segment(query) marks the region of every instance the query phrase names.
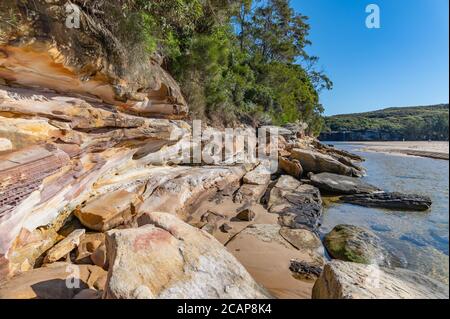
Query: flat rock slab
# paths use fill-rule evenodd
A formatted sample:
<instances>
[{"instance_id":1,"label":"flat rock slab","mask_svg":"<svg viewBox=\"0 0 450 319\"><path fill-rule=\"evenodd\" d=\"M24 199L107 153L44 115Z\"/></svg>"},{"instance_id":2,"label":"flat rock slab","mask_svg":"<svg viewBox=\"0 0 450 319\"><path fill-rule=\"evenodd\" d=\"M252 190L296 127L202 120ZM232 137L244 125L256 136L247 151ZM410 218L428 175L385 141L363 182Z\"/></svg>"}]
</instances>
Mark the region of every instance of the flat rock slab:
<instances>
[{"instance_id":1,"label":"flat rock slab","mask_svg":"<svg viewBox=\"0 0 450 319\"><path fill-rule=\"evenodd\" d=\"M344 176L336 174L328 173L322 173L318 174L315 174L310 177L311 184L319 188L321 191L334 194L343 195L364 194L377 192L381 191L378 187L368 184L357 178L353 177Z\"/></svg>"},{"instance_id":2,"label":"flat rock slab","mask_svg":"<svg viewBox=\"0 0 450 319\"><path fill-rule=\"evenodd\" d=\"M360 194L345 196L341 197L341 201L352 204L357 205L369 207L375 207L399 210L421 211L425 211L431 208L432 202L430 197L421 195L409 194L381 192L382 193L364 194Z\"/></svg>"},{"instance_id":3,"label":"flat rock slab","mask_svg":"<svg viewBox=\"0 0 450 319\"><path fill-rule=\"evenodd\" d=\"M141 227L133 229L113 230L107 232L107 254L109 258L109 272L106 290L106 297L113 299L171 299L175 298L186 299L222 298L243 299L268 298L269 294L257 284L241 264L214 237L203 231L186 224L173 215L165 213L149 213L141 216L140 223Z\"/></svg>"},{"instance_id":4,"label":"flat rock slab","mask_svg":"<svg viewBox=\"0 0 450 319\"><path fill-rule=\"evenodd\" d=\"M45 258L45 262L50 263L55 262L64 257L79 245L81 238L85 233L85 229L78 229L75 230L49 250Z\"/></svg>"},{"instance_id":5,"label":"flat rock slab","mask_svg":"<svg viewBox=\"0 0 450 319\"><path fill-rule=\"evenodd\" d=\"M314 285L312 297L315 299L448 299L449 295L448 286L424 275L405 269L396 268L392 269L388 268L380 268L376 266L340 261L335 260L325 266L321 275Z\"/></svg>"},{"instance_id":6,"label":"flat rock slab","mask_svg":"<svg viewBox=\"0 0 450 319\"><path fill-rule=\"evenodd\" d=\"M93 230L100 231L106 231L130 220L135 215L135 207L140 201L136 194L123 190L118 190L104 195L93 200L87 203L86 206L75 211L75 215L83 225Z\"/></svg>"}]
</instances>

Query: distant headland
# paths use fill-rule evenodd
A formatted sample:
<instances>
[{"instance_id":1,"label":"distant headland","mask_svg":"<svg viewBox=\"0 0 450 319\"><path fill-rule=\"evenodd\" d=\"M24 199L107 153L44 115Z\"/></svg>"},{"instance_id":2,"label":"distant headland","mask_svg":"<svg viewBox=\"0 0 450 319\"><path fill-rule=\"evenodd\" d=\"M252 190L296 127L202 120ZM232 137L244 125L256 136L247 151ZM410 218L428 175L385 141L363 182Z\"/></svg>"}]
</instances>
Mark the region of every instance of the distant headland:
<instances>
[{"instance_id":1,"label":"distant headland","mask_svg":"<svg viewBox=\"0 0 450 319\"><path fill-rule=\"evenodd\" d=\"M427 106L403 107L388 108L370 112L338 115L326 117L324 128L320 136L320 140L325 141L420 141L428 140L439 141L448 141L449 137L449 104L443 104Z\"/></svg>"}]
</instances>

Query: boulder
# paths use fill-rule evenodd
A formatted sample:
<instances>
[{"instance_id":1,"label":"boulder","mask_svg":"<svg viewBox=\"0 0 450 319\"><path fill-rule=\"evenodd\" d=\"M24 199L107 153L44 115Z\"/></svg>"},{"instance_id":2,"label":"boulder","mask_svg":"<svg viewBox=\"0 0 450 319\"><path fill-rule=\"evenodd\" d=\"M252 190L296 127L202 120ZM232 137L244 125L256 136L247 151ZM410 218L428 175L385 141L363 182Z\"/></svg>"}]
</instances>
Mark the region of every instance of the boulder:
<instances>
[{"instance_id":1,"label":"boulder","mask_svg":"<svg viewBox=\"0 0 450 319\"><path fill-rule=\"evenodd\" d=\"M22 273L0 283L0 299L70 299L83 290L88 288L102 290L104 287L98 284L105 280L107 273L99 267L90 265L75 265L63 262L59 262L50 264L46 267L38 268Z\"/></svg>"},{"instance_id":2,"label":"boulder","mask_svg":"<svg viewBox=\"0 0 450 319\"><path fill-rule=\"evenodd\" d=\"M104 245L99 246L90 256L90 258L93 264L107 270L109 265L108 262L106 249L106 245L102 244Z\"/></svg>"},{"instance_id":3,"label":"boulder","mask_svg":"<svg viewBox=\"0 0 450 319\"><path fill-rule=\"evenodd\" d=\"M313 174L310 176L311 184L319 188L321 191L333 194L345 195L360 194L372 193L377 192L381 190L375 186L366 183L357 178L345 176L329 173L321 173L319 174Z\"/></svg>"},{"instance_id":4,"label":"boulder","mask_svg":"<svg viewBox=\"0 0 450 319\"><path fill-rule=\"evenodd\" d=\"M126 222L130 221L135 214L135 207L140 201L139 197L134 193L129 192L125 190L119 190L114 192L108 193L89 202L83 207L75 211L75 216L79 219L82 224L90 229L103 232L113 228Z\"/></svg>"},{"instance_id":5,"label":"boulder","mask_svg":"<svg viewBox=\"0 0 450 319\"><path fill-rule=\"evenodd\" d=\"M431 197L412 194L404 194L396 192L391 193L385 192L379 193L350 195L341 197L341 201L352 204L361 206L383 208L397 210L420 211L425 211L431 208L432 202Z\"/></svg>"},{"instance_id":6,"label":"boulder","mask_svg":"<svg viewBox=\"0 0 450 319\"><path fill-rule=\"evenodd\" d=\"M283 220L290 220L289 224L283 224L292 228L306 228L315 231L319 225L322 214L322 202L319 190L316 187L302 183L290 176L282 175L270 192L270 195L268 203L268 209L270 213L275 213L283 216Z\"/></svg>"},{"instance_id":7,"label":"boulder","mask_svg":"<svg viewBox=\"0 0 450 319\"><path fill-rule=\"evenodd\" d=\"M328 252L332 258L341 260L367 264L390 265L389 254L382 246L382 242L380 238L370 231L361 227L350 225L338 225L333 228L333 230L324 237L324 245Z\"/></svg>"},{"instance_id":8,"label":"boulder","mask_svg":"<svg viewBox=\"0 0 450 319\"><path fill-rule=\"evenodd\" d=\"M328 155L324 154L311 150L310 150L296 148L291 151L291 157L298 160L303 168L305 172L320 173L326 172L331 173L342 175L351 176L359 176L360 174L355 168L347 166L334 158Z\"/></svg>"},{"instance_id":9,"label":"boulder","mask_svg":"<svg viewBox=\"0 0 450 319\"><path fill-rule=\"evenodd\" d=\"M233 199L235 203L259 203L261 199L264 195L268 187L268 185L243 184L239 189L234 196L234 199Z\"/></svg>"},{"instance_id":10,"label":"boulder","mask_svg":"<svg viewBox=\"0 0 450 319\"><path fill-rule=\"evenodd\" d=\"M81 237L85 234L85 229L76 229L65 238L59 242L47 252L44 262L49 263L55 262L59 260L68 254L79 245Z\"/></svg>"},{"instance_id":11,"label":"boulder","mask_svg":"<svg viewBox=\"0 0 450 319\"><path fill-rule=\"evenodd\" d=\"M426 276L406 269L394 268L394 269L362 264L334 260L326 265L321 275L314 285L312 296L313 299L448 299L449 295L448 286Z\"/></svg>"},{"instance_id":12,"label":"boulder","mask_svg":"<svg viewBox=\"0 0 450 319\"><path fill-rule=\"evenodd\" d=\"M244 268L219 242L210 235L181 221L174 215L163 213L147 213L140 217L140 227L135 229L112 230L107 232L107 252L109 259L109 272L105 297L110 298L140 299L155 298L167 299L178 298L184 299L193 298L199 299L210 298L240 298L244 299L265 298L270 297L252 278Z\"/></svg>"},{"instance_id":13,"label":"boulder","mask_svg":"<svg viewBox=\"0 0 450 319\"><path fill-rule=\"evenodd\" d=\"M263 163L261 163L253 170L245 174L243 178L243 182L247 184L258 185L267 185L270 181L271 175L270 171L270 167L267 166Z\"/></svg>"},{"instance_id":14,"label":"boulder","mask_svg":"<svg viewBox=\"0 0 450 319\"><path fill-rule=\"evenodd\" d=\"M294 259L291 262L289 269L294 273L296 277L309 279L314 280L316 280L320 275L323 270L323 267L315 264L303 261L299 261Z\"/></svg>"},{"instance_id":15,"label":"boulder","mask_svg":"<svg viewBox=\"0 0 450 319\"><path fill-rule=\"evenodd\" d=\"M245 221L253 221L256 216L256 214L253 209L249 208L245 208L236 215L236 217L238 220Z\"/></svg>"},{"instance_id":16,"label":"boulder","mask_svg":"<svg viewBox=\"0 0 450 319\"><path fill-rule=\"evenodd\" d=\"M77 253L75 263L79 263L84 264L88 263L89 264L92 262L90 257L95 250L99 247L105 243L105 237L104 233L88 233L83 236L77 248Z\"/></svg>"},{"instance_id":17,"label":"boulder","mask_svg":"<svg viewBox=\"0 0 450 319\"><path fill-rule=\"evenodd\" d=\"M298 179L300 179L303 173L303 169L299 161L295 159L293 160L288 159L284 157L279 157L279 168L285 173Z\"/></svg>"}]
</instances>

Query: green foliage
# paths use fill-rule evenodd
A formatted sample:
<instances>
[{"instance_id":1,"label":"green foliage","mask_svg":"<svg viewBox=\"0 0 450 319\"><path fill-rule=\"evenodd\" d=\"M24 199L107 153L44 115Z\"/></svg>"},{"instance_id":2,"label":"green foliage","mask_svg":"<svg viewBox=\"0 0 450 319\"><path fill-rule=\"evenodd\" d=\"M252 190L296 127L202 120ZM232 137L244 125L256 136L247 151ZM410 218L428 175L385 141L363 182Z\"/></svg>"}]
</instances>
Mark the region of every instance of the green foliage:
<instances>
[{"instance_id":1,"label":"green foliage","mask_svg":"<svg viewBox=\"0 0 450 319\"><path fill-rule=\"evenodd\" d=\"M319 90L332 88L332 83L323 73L314 69L317 58L308 56L304 48L311 43L308 40L309 27L306 17L294 12L288 0L253 1L249 0L136 0L127 2L125 11L128 16L137 16L136 30L149 53L157 51L165 58L164 64L179 82L190 106L193 117L206 119L224 125L241 122L257 125L264 121L279 124L301 120L309 124L311 134L319 134L323 123L321 115L323 108L319 102Z\"/></svg>"},{"instance_id":2,"label":"green foliage","mask_svg":"<svg viewBox=\"0 0 450 319\"><path fill-rule=\"evenodd\" d=\"M439 140L448 140L449 134L449 104L441 105L416 107L392 108L372 112L334 116L325 118L326 125L323 131L341 131L364 130L377 130L389 132L403 137L408 140L422 140L426 139Z\"/></svg>"}]
</instances>

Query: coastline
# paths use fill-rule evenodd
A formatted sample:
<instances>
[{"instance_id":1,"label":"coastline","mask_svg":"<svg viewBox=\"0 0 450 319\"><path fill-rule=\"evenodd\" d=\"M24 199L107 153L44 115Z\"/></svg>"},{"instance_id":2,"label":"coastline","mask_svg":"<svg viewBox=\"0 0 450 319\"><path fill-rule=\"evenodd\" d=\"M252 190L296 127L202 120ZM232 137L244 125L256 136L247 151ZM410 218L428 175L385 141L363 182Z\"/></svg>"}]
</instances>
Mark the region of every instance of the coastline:
<instances>
[{"instance_id":1,"label":"coastline","mask_svg":"<svg viewBox=\"0 0 450 319\"><path fill-rule=\"evenodd\" d=\"M360 150L366 152L377 152L407 156L411 156L424 157L442 160L449 160L449 141L440 141L438 142L434 141L430 142L426 141L411 141L399 142L377 141L373 142L342 142L349 144L356 144L362 146Z\"/></svg>"}]
</instances>

